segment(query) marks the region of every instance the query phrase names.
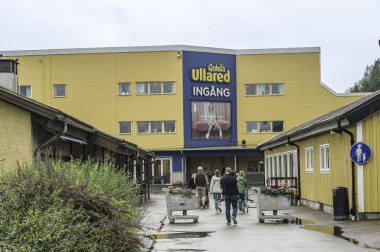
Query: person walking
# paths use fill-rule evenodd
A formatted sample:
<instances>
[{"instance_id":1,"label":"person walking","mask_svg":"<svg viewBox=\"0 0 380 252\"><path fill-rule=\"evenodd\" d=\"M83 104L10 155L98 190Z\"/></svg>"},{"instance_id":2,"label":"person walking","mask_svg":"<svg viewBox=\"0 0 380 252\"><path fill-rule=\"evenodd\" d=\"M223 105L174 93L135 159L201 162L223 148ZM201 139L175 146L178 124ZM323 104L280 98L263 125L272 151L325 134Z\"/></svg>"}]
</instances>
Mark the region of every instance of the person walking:
<instances>
[{"instance_id":1,"label":"person walking","mask_svg":"<svg viewBox=\"0 0 380 252\"><path fill-rule=\"evenodd\" d=\"M227 221L227 225L231 225L231 219L236 226L237 223L237 205L238 195L237 182L236 178L233 174L232 168L228 167L227 167L225 171L225 175L221 179L221 184L224 195L225 207L225 213ZM232 216L231 213L231 205L232 207Z\"/></svg>"},{"instance_id":2,"label":"person walking","mask_svg":"<svg viewBox=\"0 0 380 252\"><path fill-rule=\"evenodd\" d=\"M195 193L196 191L195 179L196 173L193 173L189 182L188 188L192 190L191 191Z\"/></svg>"},{"instance_id":3,"label":"person walking","mask_svg":"<svg viewBox=\"0 0 380 252\"><path fill-rule=\"evenodd\" d=\"M220 172L217 168L214 173L214 175L211 179L210 186L210 193L213 195L215 210L217 214L222 212L221 205L221 199L222 191L220 183L221 178L220 173Z\"/></svg>"},{"instance_id":4,"label":"person walking","mask_svg":"<svg viewBox=\"0 0 380 252\"><path fill-rule=\"evenodd\" d=\"M239 173L238 177L236 178L239 195L238 205L240 213L245 213L245 202L246 196L247 182L247 178L245 177L245 173L242 169Z\"/></svg>"},{"instance_id":5,"label":"person walking","mask_svg":"<svg viewBox=\"0 0 380 252\"><path fill-rule=\"evenodd\" d=\"M195 176L195 178L196 194L197 194L199 198L199 202L200 208L204 208L206 207L204 203L205 202L206 194L206 188L208 185L208 180L207 175L203 172L203 168L202 167L198 167L198 172Z\"/></svg>"}]
</instances>

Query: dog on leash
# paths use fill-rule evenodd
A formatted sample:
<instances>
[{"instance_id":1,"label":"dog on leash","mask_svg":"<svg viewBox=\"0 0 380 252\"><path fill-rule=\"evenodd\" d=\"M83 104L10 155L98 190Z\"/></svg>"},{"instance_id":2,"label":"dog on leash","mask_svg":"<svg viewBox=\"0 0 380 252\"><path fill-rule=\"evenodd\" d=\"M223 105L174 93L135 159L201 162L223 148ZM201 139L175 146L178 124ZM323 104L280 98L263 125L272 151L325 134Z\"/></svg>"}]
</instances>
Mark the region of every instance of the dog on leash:
<instances>
[{"instance_id":1,"label":"dog on leash","mask_svg":"<svg viewBox=\"0 0 380 252\"><path fill-rule=\"evenodd\" d=\"M208 197L204 196L202 198L202 202L203 208L208 208L209 206L209 201Z\"/></svg>"}]
</instances>

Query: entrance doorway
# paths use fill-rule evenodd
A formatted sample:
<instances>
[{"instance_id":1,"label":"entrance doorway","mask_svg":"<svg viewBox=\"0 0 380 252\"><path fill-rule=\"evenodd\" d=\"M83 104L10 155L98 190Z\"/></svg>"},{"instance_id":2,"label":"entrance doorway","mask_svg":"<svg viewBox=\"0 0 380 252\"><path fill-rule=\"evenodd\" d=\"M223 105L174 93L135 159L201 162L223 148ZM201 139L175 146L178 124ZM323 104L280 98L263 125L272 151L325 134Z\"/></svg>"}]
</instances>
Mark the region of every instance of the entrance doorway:
<instances>
[{"instance_id":1,"label":"entrance doorway","mask_svg":"<svg viewBox=\"0 0 380 252\"><path fill-rule=\"evenodd\" d=\"M151 177L152 184L171 184L172 164L172 158L168 157L157 157L155 162L152 167L152 179Z\"/></svg>"}]
</instances>

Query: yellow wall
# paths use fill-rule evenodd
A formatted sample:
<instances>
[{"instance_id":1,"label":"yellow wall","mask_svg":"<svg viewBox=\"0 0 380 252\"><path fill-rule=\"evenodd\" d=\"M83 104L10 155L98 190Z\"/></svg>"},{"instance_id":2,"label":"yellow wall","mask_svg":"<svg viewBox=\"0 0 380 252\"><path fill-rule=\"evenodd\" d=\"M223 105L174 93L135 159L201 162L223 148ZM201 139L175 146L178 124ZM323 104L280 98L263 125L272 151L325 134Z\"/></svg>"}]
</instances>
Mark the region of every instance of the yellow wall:
<instances>
[{"instance_id":1,"label":"yellow wall","mask_svg":"<svg viewBox=\"0 0 380 252\"><path fill-rule=\"evenodd\" d=\"M238 118L238 143L245 139L249 146L255 146L260 143L275 135L274 133L246 133L246 121L284 121L284 131L288 130L294 127L330 111L345 105L360 98L359 96L354 96L339 97L334 95L320 85L320 53L299 53L297 54L277 54L255 55L237 55L237 96ZM245 84L258 84L261 83L283 83L284 95L278 96L245 96Z\"/></svg>"},{"instance_id":2,"label":"yellow wall","mask_svg":"<svg viewBox=\"0 0 380 252\"><path fill-rule=\"evenodd\" d=\"M351 189L352 182L351 165L351 160L349 155L350 145L350 139L349 135L344 133L340 134L332 134L327 133L322 135L311 138L307 140L296 142L300 148L300 167L301 189L301 197L304 199L329 205L333 205L332 189L339 186L348 188L348 194L350 205L352 192ZM330 148L330 172L320 172L320 153L319 146L325 144L329 144ZM309 147L313 147L313 156L314 172L306 172L305 148ZM288 146L286 147L282 146L274 149L273 151L266 151L265 156L293 150L297 148ZM349 131L354 132L354 127Z\"/></svg>"},{"instance_id":3,"label":"yellow wall","mask_svg":"<svg viewBox=\"0 0 380 252\"><path fill-rule=\"evenodd\" d=\"M0 148L0 168L8 169L16 167L17 163L15 162L18 161L21 165L24 161L30 163L32 160L32 134L30 113L26 111L9 104L3 101L0 101L0 137L1 141Z\"/></svg>"},{"instance_id":4,"label":"yellow wall","mask_svg":"<svg viewBox=\"0 0 380 252\"><path fill-rule=\"evenodd\" d=\"M77 118L113 135L135 143L146 149L169 148L183 148L183 121L182 59L177 57L177 51L169 52L106 53L102 54L81 54L38 56L19 56L19 85L32 85L32 98L64 111ZM152 81L176 81L176 94L136 96L136 82L149 82ZM137 134L137 121L163 121L172 120L176 121L176 134ZM53 98L53 84L67 84L67 98ZM118 96L118 82L131 82L132 96ZM132 135L119 135L118 121L132 121Z\"/></svg>"},{"instance_id":5,"label":"yellow wall","mask_svg":"<svg viewBox=\"0 0 380 252\"><path fill-rule=\"evenodd\" d=\"M332 189L339 186L348 188L348 196L351 207L351 197L352 193L351 186L352 185L351 160L349 155L350 145L350 136L344 133L340 134L332 134L327 133L301 142L296 142L299 144L301 152L300 156L301 188L302 198L313 201L329 205L333 205ZM327 173L320 172L320 153L319 146L323 144L329 144L330 148L330 172L325 172ZM313 154L314 172L305 172L305 148L313 146ZM354 128L349 130L354 133L355 129Z\"/></svg>"},{"instance_id":6,"label":"yellow wall","mask_svg":"<svg viewBox=\"0 0 380 252\"><path fill-rule=\"evenodd\" d=\"M184 144L183 105L183 87L182 58L177 58L177 51L148 52L139 52L55 55L35 56L18 56L19 62L19 85L32 85L32 98L62 110L92 125L117 137L123 138L147 149L174 149L183 148ZM287 130L327 112L361 98L357 96L351 97L339 97L335 96L320 85L320 53L291 53L291 54L237 55L237 125L238 136L237 143L244 139L249 147L253 147L274 135L274 133L246 133L246 121L284 121L284 130ZM176 81L176 95L156 95L136 96L136 83L146 81ZM176 134L137 134L137 121L162 121L165 120L176 120ZM256 83L284 83L284 96L245 96L245 84ZM118 96L118 82L132 82L132 96ZM53 84L67 84L67 98L53 98ZM118 121L132 121L132 134L126 135L118 134Z\"/></svg>"},{"instance_id":7,"label":"yellow wall","mask_svg":"<svg viewBox=\"0 0 380 252\"><path fill-rule=\"evenodd\" d=\"M363 142L367 144L371 148L372 154L371 160L367 163L363 165L364 175L364 208L365 212L380 212L380 199L379 195L380 189L380 160L379 156L380 150L380 140L378 136L380 136L380 112L376 113L367 119L363 121Z\"/></svg>"}]
</instances>

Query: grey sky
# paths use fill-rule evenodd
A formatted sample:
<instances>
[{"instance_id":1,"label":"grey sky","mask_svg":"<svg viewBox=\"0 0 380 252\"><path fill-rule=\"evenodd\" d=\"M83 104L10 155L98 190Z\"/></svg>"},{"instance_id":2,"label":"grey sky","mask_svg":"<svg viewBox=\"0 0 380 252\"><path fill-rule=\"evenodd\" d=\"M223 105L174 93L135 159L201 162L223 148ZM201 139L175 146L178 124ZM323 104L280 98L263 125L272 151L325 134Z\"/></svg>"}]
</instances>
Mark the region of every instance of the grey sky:
<instances>
[{"instance_id":1,"label":"grey sky","mask_svg":"<svg viewBox=\"0 0 380 252\"><path fill-rule=\"evenodd\" d=\"M58 0L0 0L0 50L17 50L40 49L103 47L159 45L187 45L241 49L300 47L321 47L321 61L322 81L337 92L343 92L362 77L366 66L373 63L376 58L380 57L380 48L378 44L380 37L380 0L374 0L212 0Z\"/></svg>"}]
</instances>

